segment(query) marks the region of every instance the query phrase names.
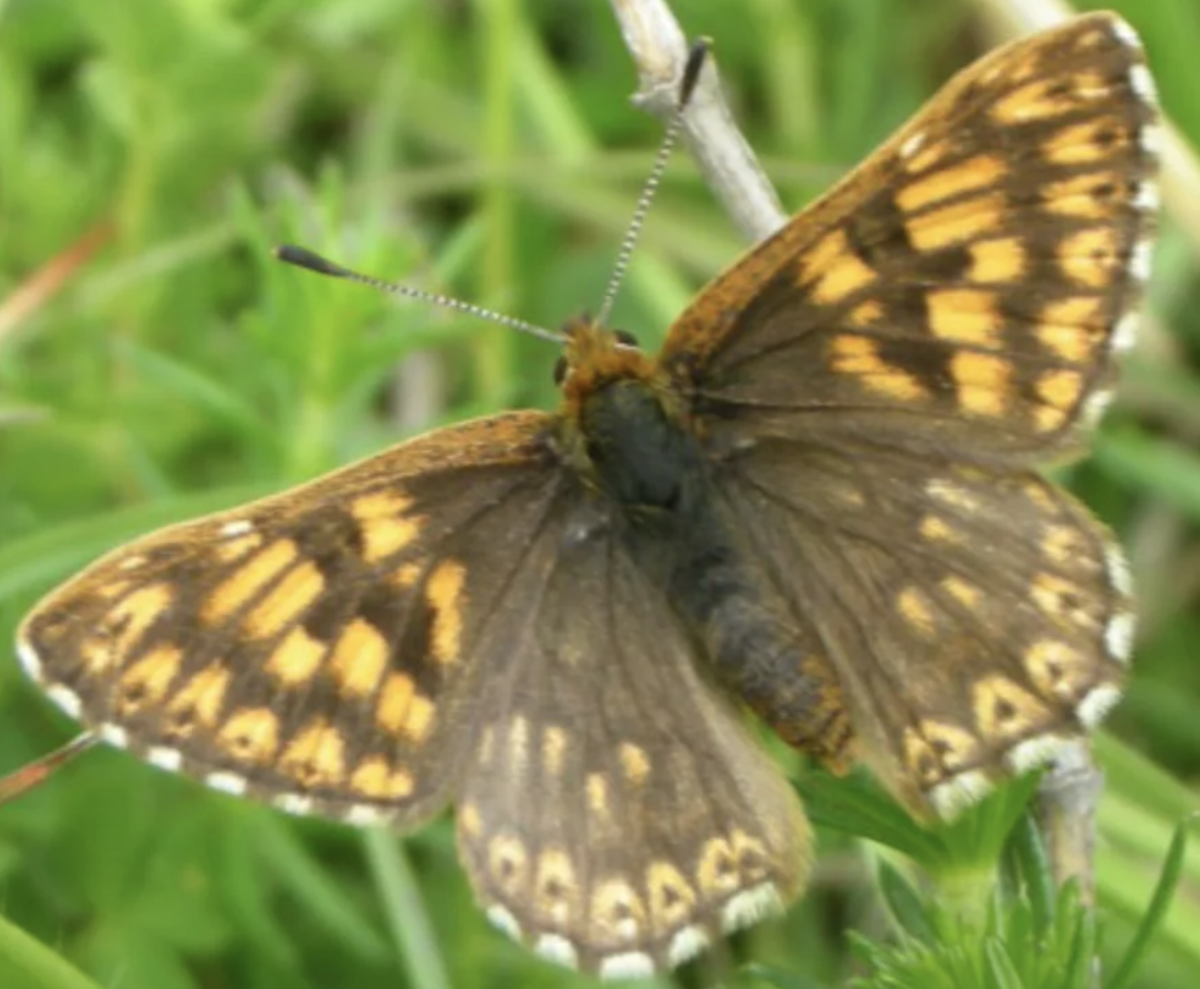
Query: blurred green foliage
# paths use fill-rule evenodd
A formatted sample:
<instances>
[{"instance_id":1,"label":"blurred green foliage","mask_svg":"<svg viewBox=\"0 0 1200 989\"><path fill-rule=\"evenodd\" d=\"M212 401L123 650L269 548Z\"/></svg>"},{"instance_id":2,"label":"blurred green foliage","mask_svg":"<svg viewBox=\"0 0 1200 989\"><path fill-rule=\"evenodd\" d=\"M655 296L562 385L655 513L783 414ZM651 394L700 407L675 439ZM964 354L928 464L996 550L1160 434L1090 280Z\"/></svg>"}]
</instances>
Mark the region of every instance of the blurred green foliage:
<instances>
[{"instance_id":1,"label":"blurred green foliage","mask_svg":"<svg viewBox=\"0 0 1200 989\"><path fill-rule=\"evenodd\" d=\"M559 0L323 0L0 0L0 302L30 288L32 274L91 235L103 244L85 263L65 263L62 288L0 331L0 642L37 595L106 548L155 526L281 488L428 426L497 407L552 404L552 348L487 325L288 270L269 259L271 243L296 240L360 268L551 324L597 303L660 129L627 103L636 79L607 5ZM571 985L582 981L536 960L493 932L473 905L444 821L405 841L275 814L99 751L0 812L0 985L20 989L88 985L20 932L29 932L104 986L140 989ZM1136 939L1176 824L1198 807L1192 783L1200 763L1200 297L1193 237L1166 217L1150 298L1151 320L1091 459L1069 470L1068 482L1121 533L1133 557L1145 612L1131 691L1098 746L1110 783L1101 809L1097 883L1103 960L1112 968ZM677 0L674 6L689 33L712 35L736 114L790 207L798 208L876 144L982 44L966 0ZM971 876L997 856L1014 809L1003 793L964 832L930 838L851 785L810 777L805 787L822 830L819 881L801 905L688 968L683 985L711 985L753 958L776 985L832 986L875 971L881 986L937 986L926 956L940 921L892 864L876 870L847 830L909 853L937 876ZM683 154L676 155L614 317L652 347L687 298L744 247ZM1200 15L1193 0L1116 3L1145 35L1166 104L1193 145L1200 145ZM1093 943L1069 894L1050 891L978 926L996 984L1021 986L1030 961L1004 952ZM1200 856L1179 846L1172 863L1180 890L1133 986L1192 989L1200 976ZM21 679L15 661L0 663L0 767L14 768L60 744L72 728Z\"/></svg>"}]
</instances>

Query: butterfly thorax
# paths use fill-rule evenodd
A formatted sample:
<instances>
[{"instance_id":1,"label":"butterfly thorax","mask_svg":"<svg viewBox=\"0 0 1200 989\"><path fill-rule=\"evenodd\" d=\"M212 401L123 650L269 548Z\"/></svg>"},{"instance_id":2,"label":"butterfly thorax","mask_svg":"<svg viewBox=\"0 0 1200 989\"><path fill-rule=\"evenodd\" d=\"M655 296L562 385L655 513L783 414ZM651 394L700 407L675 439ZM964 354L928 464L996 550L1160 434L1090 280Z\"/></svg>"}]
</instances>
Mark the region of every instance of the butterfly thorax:
<instances>
[{"instance_id":1,"label":"butterfly thorax","mask_svg":"<svg viewBox=\"0 0 1200 989\"><path fill-rule=\"evenodd\" d=\"M660 509L676 507L688 475L703 467L695 436L686 428L685 413L677 393L670 390L653 360L613 331L583 318L567 324L559 446L563 459L589 488L601 491L628 509Z\"/></svg>"},{"instance_id":2,"label":"butterfly thorax","mask_svg":"<svg viewBox=\"0 0 1200 989\"><path fill-rule=\"evenodd\" d=\"M656 393L646 382L631 378L621 378L606 383L582 400L579 419L588 461L600 488L628 511L639 514L649 511L688 515L695 511L695 502L705 465L695 437L671 419Z\"/></svg>"}]
</instances>

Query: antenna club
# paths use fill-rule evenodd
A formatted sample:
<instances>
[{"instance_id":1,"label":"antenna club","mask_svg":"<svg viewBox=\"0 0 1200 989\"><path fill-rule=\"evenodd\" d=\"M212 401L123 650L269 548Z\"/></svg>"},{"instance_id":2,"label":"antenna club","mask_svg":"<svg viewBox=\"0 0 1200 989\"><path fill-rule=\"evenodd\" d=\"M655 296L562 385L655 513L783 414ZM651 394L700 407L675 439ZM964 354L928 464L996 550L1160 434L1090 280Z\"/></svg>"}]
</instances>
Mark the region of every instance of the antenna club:
<instances>
[{"instance_id":1,"label":"antenna club","mask_svg":"<svg viewBox=\"0 0 1200 989\"><path fill-rule=\"evenodd\" d=\"M692 97L699 80L702 69L709 56L712 45L712 39L702 36L695 41L689 50L681 78L678 101L678 105L681 109L687 106Z\"/></svg>"},{"instance_id":2,"label":"antenna club","mask_svg":"<svg viewBox=\"0 0 1200 989\"><path fill-rule=\"evenodd\" d=\"M274 256L280 261L318 273L337 278L354 278L354 273L343 267L306 248L295 245L281 244L272 249Z\"/></svg>"}]
</instances>

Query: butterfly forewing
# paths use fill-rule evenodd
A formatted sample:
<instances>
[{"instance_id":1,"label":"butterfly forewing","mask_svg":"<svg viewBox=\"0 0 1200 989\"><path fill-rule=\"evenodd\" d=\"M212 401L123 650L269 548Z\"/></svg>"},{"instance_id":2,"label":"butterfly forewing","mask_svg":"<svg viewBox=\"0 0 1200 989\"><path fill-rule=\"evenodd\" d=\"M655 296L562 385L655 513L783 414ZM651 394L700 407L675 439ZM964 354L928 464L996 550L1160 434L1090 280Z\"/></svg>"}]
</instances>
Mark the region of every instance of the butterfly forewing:
<instances>
[{"instance_id":1,"label":"butterfly forewing","mask_svg":"<svg viewBox=\"0 0 1200 989\"><path fill-rule=\"evenodd\" d=\"M1093 422L1109 393L1114 354L1132 342L1133 311L1149 268L1149 240L1154 222L1157 130L1153 85L1135 34L1115 15L1097 13L1000 50L965 70L887 144L829 194L711 285L673 328L662 356L722 430L793 436L880 437L916 453L958 451L972 457L1028 462L1070 448L1081 426Z\"/></svg>"},{"instance_id":2,"label":"butterfly forewing","mask_svg":"<svg viewBox=\"0 0 1200 989\"><path fill-rule=\"evenodd\" d=\"M458 818L460 848L474 884L493 921L549 957L606 976L637 976L679 964L724 934L782 906L797 893L808 870L809 834L794 792L753 739L730 702L709 681L661 588L654 586L620 546L614 528L577 518L567 529L565 541L536 548L521 581L537 587L536 592L514 587L515 599L540 602L524 613L524 635L508 651L510 674L480 708L484 727L472 764L466 771Z\"/></svg>"},{"instance_id":3,"label":"butterfly forewing","mask_svg":"<svg viewBox=\"0 0 1200 989\"><path fill-rule=\"evenodd\" d=\"M287 494L148 536L105 558L42 602L21 627L20 651L28 668L62 706L109 740L129 747L158 765L188 772L223 790L260 796L289 810L413 824L445 803L469 737L486 616L523 562L525 547L552 513L561 485L541 441L548 417L535 412L484 419L428 435Z\"/></svg>"}]
</instances>

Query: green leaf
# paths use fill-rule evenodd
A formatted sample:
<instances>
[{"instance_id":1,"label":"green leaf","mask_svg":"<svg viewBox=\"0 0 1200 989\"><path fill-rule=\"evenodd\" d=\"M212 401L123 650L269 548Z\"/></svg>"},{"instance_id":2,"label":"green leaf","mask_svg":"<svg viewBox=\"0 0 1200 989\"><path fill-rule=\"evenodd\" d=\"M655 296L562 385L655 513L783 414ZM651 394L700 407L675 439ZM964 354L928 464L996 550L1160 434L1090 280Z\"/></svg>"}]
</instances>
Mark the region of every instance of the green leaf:
<instances>
[{"instance_id":1,"label":"green leaf","mask_svg":"<svg viewBox=\"0 0 1200 989\"><path fill-rule=\"evenodd\" d=\"M1130 984L1165 916L1179 883L1182 874L1188 834L1186 823L1180 823L1176 828L1166 855L1159 879L1145 914L1125 955L1105 985L1105 989L1123 989Z\"/></svg>"},{"instance_id":2,"label":"green leaf","mask_svg":"<svg viewBox=\"0 0 1200 989\"><path fill-rule=\"evenodd\" d=\"M28 989L100 989L99 985L85 976L49 948L0 915L0 986Z\"/></svg>"},{"instance_id":3,"label":"green leaf","mask_svg":"<svg viewBox=\"0 0 1200 989\"><path fill-rule=\"evenodd\" d=\"M913 938L931 945L937 941L933 927L917 892L902 874L886 860L881 860L878 869L880 890L895 920L902 929Z\"/></svg>"},{"instance_id":4,"label":"green leaf","mask_svg":"<svg viewBox=\"0 0 1200 989\"><path fill-rule=\"evenodd\" d=\"M751 964L742 967L739 971L746 981L755 981L765 983L778 989L826 989L823 984L809 978L799 972L784 970L776 967L757 964Z\"/></svg>"},{"instance_id":5,"label":"green leaf","mask_svg":"<svg viewBox=\"0 0 1200 989\"><path fill-rule=\"evenodd\" d=\"M1026 989L1004 944L996 938L988 938L984 945L984 956L986 960L985 978L988 989Z\"/></svg>"},{"instance_id":6,"label":"green leaf","mask_svg":"<svg viewBox=\"0 0 1200 989\"><path fill-rule=\"evenodd\" d=\"M936 835L918 825L903 808L862 774L836 779L822 772L812 772L796 785L804 799L807 812L814 823L868 839L897 850L922 863L942 862L945 850Z\"/></svg>"},{"instance_id":7,"label":"green leaf","mask_svg":"<svg viewBox=\"0 0 1200 989\"><path fill-rule=\"evenodd\" d=\"M1039 934L1048 930L1054 918L1055 890L1053 871L1042 836L1031 813L1027 812L1018 819L1013 829L1010 845L1032 912L1034 928Z\"/></svg>"},{"instance_id":8,"label":"green leaf","mask_svg":"<svg viewBox=\"0 0 1200 989\"><path fill-rule=\"evenodd\" d=\"M392 937L407 968L412 984L429 989L449 989L450 985L442 952L405 853L399 846L400 838L380 828L371 828L364 831L363 842L377 888L383 902Z\"/></svg>"},{"instance_id":9,"label":"green leaf","mask_svg":"<svg viewBox=\"0 0 1200 989\"><path fill-rule=\"evenodd\" d=\"M300 841L293 828L277 814L258 807L248 806L244 810L248 828L254 832L258 852L264 863L265 871L294 897L295 903L345 950L364 960L377 961L388 956L387 944L373 923L368 920L359 904L349 898L344 890L335 884L314 858L311 850Z\"/></svg>"}]
</instances>

